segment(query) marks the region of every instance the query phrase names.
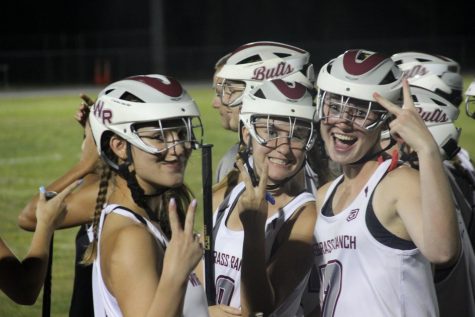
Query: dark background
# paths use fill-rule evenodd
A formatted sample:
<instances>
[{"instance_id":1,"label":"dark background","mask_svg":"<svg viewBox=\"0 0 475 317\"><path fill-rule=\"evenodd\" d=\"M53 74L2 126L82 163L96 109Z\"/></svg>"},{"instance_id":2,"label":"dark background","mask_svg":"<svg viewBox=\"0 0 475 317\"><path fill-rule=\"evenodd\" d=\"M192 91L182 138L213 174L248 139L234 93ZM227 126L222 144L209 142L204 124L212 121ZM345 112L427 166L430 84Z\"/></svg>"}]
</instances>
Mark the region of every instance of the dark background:
<instances>
[{"instance_id":1,"label":"dark background","mask_svg":"<svg viewBox=\"0 0 475 317\"><path fill-rule=\"evenodd\" d=\"M132 1L93 0L73 1L10 1L2 4L0 27L0 84L12 86L21 85L99 84L134 74L155 72L169 74L183 80L211 80L215 60L244 43L260 40L279 41L298 46L310 52L317 71L322 64L350 48L363 48L392 54L399 51L417 50L451 57L461 64L463 73L475 70L475 1L462 0L444 1L375 1L365 0L345 1L329 0L325 1L217 0L181 1L138 0Z\"/></svg>"}]
</instances>

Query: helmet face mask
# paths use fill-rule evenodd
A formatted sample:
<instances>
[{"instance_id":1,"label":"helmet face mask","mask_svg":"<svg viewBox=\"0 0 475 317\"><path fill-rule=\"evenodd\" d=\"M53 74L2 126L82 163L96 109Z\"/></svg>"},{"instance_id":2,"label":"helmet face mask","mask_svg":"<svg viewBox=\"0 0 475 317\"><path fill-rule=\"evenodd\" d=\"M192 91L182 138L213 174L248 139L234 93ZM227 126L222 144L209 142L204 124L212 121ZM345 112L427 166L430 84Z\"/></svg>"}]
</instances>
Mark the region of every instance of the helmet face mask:
<instances>
[{"instance_id":1,"label":"helmet face mask","mask_svg":"<svg viewBox=\"0 0 475 317\"><path fill-rule=\"evenodd\" d=\"M231 80L222 79L218 79L216 83L216 94L220 99L221 103L225 106L230 107L234 107L242 105L242 99L244 92L246 89L246 84L243 82Z\"/></svg>"},{"instance_id":2,"label":"helmet face mask","mask_svg":"<svg viewBox=\"0 0 475 317\"><path fill-rule=\"evenodd\" d=\"M475 119L475 81L473 81L469 86L465 94L466 94L465 103L466 110L466 114L473 119Z\"/></svg>"},{"instance_id":3,"label":"helmet face mask","mask_svg":"<svg viewBox=\"0 0 475 317\"><path fill-rule=\"evenodd\" d=\"M250 124L251 127L250 132L251 136L261 145L268 147L277 147L279 143L286 142L292 149L303 150L312 147L315 140L316 135L314 132L314 127L312 122L291 117L281 117L268 115L268 116L257 115L251 117Z\"/></svg>"},{"instance_id":4,"label":"helmet face mask","mask_svg":"<svg viewBox=\"0 0 475 317\"><path fill-rule=\"evenodd\" d=\"M136 137L133 144L140 148L148 153L156 155L164 152L180 144L186 150L190 150L198 148L200 143L194 135L202 135L202 125L199 119L194 120L191 118L179 118L181 119L161 120L157 122L153 122L137 124L132 125L131 132L136 135ZM199 129L201 133L194 133Z\"/></svg>"},{"instance_id":5,"label":"helmet face mask","mask_svg":"<svg viewBox=\"0 0 475 317\"><path fill-rule=\"evenodd\" d=\"M327 92L320 90L318 99L319 105L317 105L318 109L319 119L324 121L326 123L330 120L346 120L350 124L358 128L370 131L378 127L385 121L388 116L388 112L377 103L373 101L367 101Z\"/></svg>"}]
</instances>

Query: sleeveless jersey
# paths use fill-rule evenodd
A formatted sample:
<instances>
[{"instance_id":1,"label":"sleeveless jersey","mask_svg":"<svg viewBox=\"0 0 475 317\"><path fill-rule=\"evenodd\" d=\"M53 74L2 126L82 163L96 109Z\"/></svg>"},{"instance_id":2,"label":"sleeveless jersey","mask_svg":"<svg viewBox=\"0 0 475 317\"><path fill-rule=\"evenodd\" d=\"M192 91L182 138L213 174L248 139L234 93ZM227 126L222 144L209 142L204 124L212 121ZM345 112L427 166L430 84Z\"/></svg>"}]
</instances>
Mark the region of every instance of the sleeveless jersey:
<instances>
[{"instance_id":1,"label":"sleeveless jersey","mask_svg":"<svg viewBox=\"0 0 475 317\"><path fill-rule=\"evenodd\" d=\"M213 217L213 233L214 243L216 303L230 306L238 308L241 306L240 297L241 266L244 238L244 230L239 231L231 230L226 226L227 220L242 193L245 189L245 182L240 182L230 193ZM300 207L309 202L315 202L314 195L304 191L276 213L267 219L265 232L266 246L266 251L265 258L268 263L273 253L274 242L280 230L284 224ZM274 312L271 316L293 316L299 307L300 299L308 278L308 274L287 298Z\"/></svg>"},{"instance_id":2,"label":"sleeveless jersey","mask_svg":"<svg viewBox=\"0 0 475 317\"><path fill-rule=\"evenodd\" d=\"M456 209L460 235L461 239L461 253L456 264L448 270L447 274L441 280L437 280L435 284L441 317L464 316L475 316L475 256L472 244L468 234L466 225L467 223L464 219L464 214L473 211L463 195L454 176L451 172L451 169L446 166L446 171L449 177L452 187L456 204Z\"/></svg>"},{"instance_id":3,"label":"sleeveless jersey","mask_svg":"<svg viewBox=\"0 0 475 317\"><path fill-rule=\"evenodd\" d=\"M346 208L336 215L328 216L319 211L315 233L316 245L314 246L315 266L320 279L320 303L323 317L330 316L350 316L354 317L365 316L404 316L433 317L439 315L436 299L430 263L415 246L402 249L391 247L378 241L368 229L366 218L374 190L385 174L391 162L387 160L381 164L355 199ZM329 200L344 176L340 176L331 185L326 195L322 210L327 206L331 209Z\"/></svg>"},{"instance_id":4,"label":"sleeveless jersey","mask_svg":"<svg viewBox=\"0 0 475 317\"><path fill-rule=\"evenodd\" d=\"M98 228L98 241L97 256L93 263L93 279L92 283L93 287L94 312L96 317L118 317L122 316L118 303L114 296L110 293L103 279L100 264L101 257L100 250L101 233L106 215L112 212L128 218L138 223L142 223L155 238L158 243L165 248L168 243L167 238L148 220L140 216L125 208L112 204L105 207L102 211ZM204 291L199 281L193 273L189 277L185 298L183 312L183 316L188 317L204 317L208 316L208 312L207 303Z\"/></svg>"}]
</instances>

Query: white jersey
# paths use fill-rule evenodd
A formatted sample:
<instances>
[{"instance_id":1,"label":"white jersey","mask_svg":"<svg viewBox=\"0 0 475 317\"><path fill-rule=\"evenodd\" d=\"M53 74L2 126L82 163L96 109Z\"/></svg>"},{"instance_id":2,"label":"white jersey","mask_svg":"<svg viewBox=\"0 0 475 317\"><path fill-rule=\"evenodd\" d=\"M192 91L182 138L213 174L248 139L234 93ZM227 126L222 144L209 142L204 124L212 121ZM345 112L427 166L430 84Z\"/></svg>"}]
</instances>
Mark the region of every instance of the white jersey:
<instances>
[{"instance_id":1,"label":"white jersey","mask_svg":"<svg viewBox=\"0 0 475 317\"><path fill-rule=\"evenodd\" d=\"M461 239L461 253L456 264L451 268L441 280L437 280L435 284L441 317L464 316L475 316L475 256L473 248L467 232L466 223L463 218L464 212L468 211L473 213L471 207L466 201L451 172L450 168L445 167L451 183L457 208L457 217Z\"/></svg>"},{"instance_id":2,"label":"white jersey","mask_svg":"<svg viewBox=\"0 0 475 317\"><path fill-rule=\"evenodd\" d=\"M433 317L439 315L430 264L412 242L398 238L392 235L379 223L372 209L372 194L379 182L384 176L391 162L390 160L381 164L352 203L336 215L325 215L322 210L331 210L333 195L343 176L336 179L331 185L326 195L322 209L319 214L315 231L316 244L314 248L315 266L320 278L320 288L319 293L322 316L350 316L354 317L365 316L402 316ZM369 229L370 219L374 227L374 218L380 226L376 230L386 230L385 235L391 235L391 243L375 238L375 234Z\"/></svg>"},{"instance_id":3,"label":"white jersey","mask_svg":"<svg viewBox=\"0 0 475 317\"><path fill-rule=\"evenodd\" d=\"M241 267L241 263L244 239L244 230L237 231L229 229L226 225L227 220L238 200L245 188L244 182L240 182L231 192L225 202L225 206L221 206L214 215L213 220L214 251L215 263L214 269L215 273L216 303L230 306L238 308L241 306L240 297ZM315 202L313 194L307 192L303 192L292 200L277 213L268 218L266 222L266 251L265 258L267 263L272 258L274 243L279 231L286 221L302 206L309 202ZM308 274L299 284L296 288L280 306L274 312L271 316L294 316L299 306L301 295L307 282Z\"/></svg>"},{"instance_id":4,"label":"white jersey","mask_svg":"<svg viewBox=\"0 0 475 317\"><path fill-rule=\"evenodd\" d=\"M150 233L155 237L157 242L165 248L168 243L167 239L151 222L127 209L116 205L107 205L102 211L98 228L98 242L97 255L93 265L93 291L94 311L95 317L118 317L122 316L117 300L109 291L102 277L100 262L101 260L100 249L101 233L106 215L112 212L128 218L136 222L145 225ZM207 303L204 290L194 273L189 276L185 298L183 312L183 316L188 317L208 317L208 311Z\"/></svg>"}]
</instances>

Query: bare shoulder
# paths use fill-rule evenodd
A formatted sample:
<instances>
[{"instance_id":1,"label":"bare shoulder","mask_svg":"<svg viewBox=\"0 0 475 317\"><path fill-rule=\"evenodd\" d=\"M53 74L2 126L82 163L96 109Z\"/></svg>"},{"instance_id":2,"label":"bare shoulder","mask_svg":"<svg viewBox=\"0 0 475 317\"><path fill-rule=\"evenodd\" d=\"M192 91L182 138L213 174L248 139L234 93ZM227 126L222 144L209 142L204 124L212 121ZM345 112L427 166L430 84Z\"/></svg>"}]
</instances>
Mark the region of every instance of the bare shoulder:
<instances>
[{"instance_id":1,"label":"bare shoulder","mask_svg":"<svg viewBox=\"0 0 475 317\"><path fill-rule=\"evenodd\" d=\"M381 181L375 191L375 196L374 200L377 205L382 203L385 205L394 205L402 197L408 198L414 195L418 195L420 190L419 185L419 172L407 165L403 165L388 173Z\"/></svg>"},{"instance_id":2,"label":"bare shoulder","mask_svg":"<svg viewBox=\"0 0 475 317\"><path fill-rule=\"evenodd\" d=\"M225 186L221 186L219 187L213 188L212 198L213 208L213 213L216 212L217 209L225 197L224 197L227 187Z\"/></svg>"}]
</instances>

